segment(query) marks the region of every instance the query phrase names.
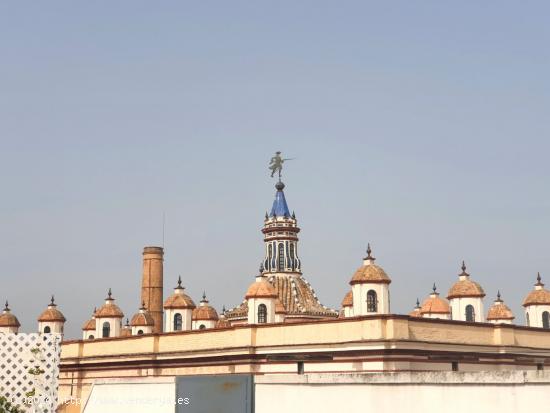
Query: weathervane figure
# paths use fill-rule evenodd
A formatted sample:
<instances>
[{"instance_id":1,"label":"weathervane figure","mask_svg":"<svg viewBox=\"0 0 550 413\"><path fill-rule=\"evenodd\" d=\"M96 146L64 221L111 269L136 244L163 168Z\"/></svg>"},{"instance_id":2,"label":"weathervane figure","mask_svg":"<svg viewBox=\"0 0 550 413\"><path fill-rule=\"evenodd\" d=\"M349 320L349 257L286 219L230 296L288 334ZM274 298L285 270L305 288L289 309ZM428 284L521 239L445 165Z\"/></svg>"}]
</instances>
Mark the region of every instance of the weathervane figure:
<instances>
[{"instance_id":1,"label":"weathervane figure","mask_svg":"<svg viewBox=\"0 0 550 413\"><path fill-rule=\"evenodd\" d=\"M282 174L283 163L288 160L292 160L295 158L282 158L281 156L281 152L277 151L273 157L271 158L269 168L271 171L271 177L274 177L275 173L279 172L278 173L279 180L281 180L281 172Z\"/></svg>"}]
</instances>

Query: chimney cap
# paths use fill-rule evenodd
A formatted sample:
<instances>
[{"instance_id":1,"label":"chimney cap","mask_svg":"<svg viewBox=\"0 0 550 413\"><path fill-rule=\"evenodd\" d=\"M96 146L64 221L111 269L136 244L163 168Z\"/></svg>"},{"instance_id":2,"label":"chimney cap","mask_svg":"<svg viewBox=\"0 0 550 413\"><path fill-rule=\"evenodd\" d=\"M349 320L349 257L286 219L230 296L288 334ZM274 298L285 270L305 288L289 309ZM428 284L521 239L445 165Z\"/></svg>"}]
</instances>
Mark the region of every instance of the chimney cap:
<instances>
[{"instance_id":1,"label":"chimney cap","mask_svg":"<svg viewBox=\"0 0 550 413\"><path fill-rule=\"evenodd\" d=\"M163 255L164 251L163 247L155 246L145 246L143 250L143 254L158 254Z\"/></svg>"}]
</instances>

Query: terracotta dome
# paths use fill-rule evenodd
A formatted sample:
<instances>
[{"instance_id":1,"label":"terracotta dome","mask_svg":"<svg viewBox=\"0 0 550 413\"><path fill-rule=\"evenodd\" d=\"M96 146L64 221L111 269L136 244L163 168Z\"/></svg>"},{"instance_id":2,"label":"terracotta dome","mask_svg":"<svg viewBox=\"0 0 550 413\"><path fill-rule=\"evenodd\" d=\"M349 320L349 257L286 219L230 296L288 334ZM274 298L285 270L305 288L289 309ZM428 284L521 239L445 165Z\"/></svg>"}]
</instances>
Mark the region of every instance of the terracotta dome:
<instances>
[{"instance_id":1,"label":"terracotta dome","mask_svg":"<svg viewBox=\"0 0 550 413\"><path fill-rule=\"evenodd\" d=\"M227 328L231 327L231 323L226 319L225 314L226 313L225 306L224 306L221 314L215 326L215 328Z\"/></svg>"},{"instance_id":2,"label":"terracotta dome","mask_svg":"<svg viewBox=\"0 0 550 413\"><path fill-rule=\"evenodd\" d=\"M54 297L52 295L51 301L47 308L42 312L38 318L38 322L67 322L64 316L57 308L57 306L54 301Z\"/></svg>"},{"instance_id":3,"label":"terracotta dome","mask_svg":"<svg viewBox=\"0 0 550 413\"><path fill-rule=\"evenodd\" d=\"M278 314L286 314L287 312L284 306L280 300L277 300L275 307L275 313Z\"/></svg>"},{"instance_id":4,"label":"terracotta dome","mask_svg":"<svg viewBox=\"0 0 550 413\"><path fill-rule=\"evenodd\" d=\"M207 320L218 321L219 319L218 315L215 309L211 306L210 306L205 294L203 294L203 299L201 300L200 305L193 310L192 315L192 320L196 321L203 320Z\"/></svg>"},{"instance_id":5,"label":"terracotta dome","mask_svg":"<svg viewBox=\"0 0 550 413\"><path fill-rule=\"evenodd\" d=\"M12 314L10 309L9 308L7 300L5 306L3 313L0 316L0 327L15 327L19 328L20 324L16 316Z\"/></svg>"},{"instance_id":6,"label":"terracotta dome","mask_svg":"<svg viewBox=\"0 0 550 413\"><path fill-rule=\"evenodd\" d=\"M508 306L504 304L500 297L500 293L498 293L497 298L493 304L488 311L487 320L512 320L515 318L512 312Z\"/></svg>"},{"instance_id":7,"label":"terracotta dome","mask_svg":"<svg viewBox=\"0 0 550 413\"><path fill-rule=\"evenodd\" d=\"M132 332L130 324L128 319L126 319L126 324L122 327L121 332L121 337L127 337L132 335Z\"/></svg>"},{"instance_id":8,"label":"terracotta dome","mask_svg":"<svg viewBox=\"0 0 550 413\"><path fill-rule=\"evenodd\" d=\"M174 293L167 298L164 303L164 309L193 309L197 307L191 297L184 292L184 288L181 284L181 276L178 279L178 286L174 289Z\"/></svg>"},{"instance_id":9,"label":"terracotta dome","mask_svg":"<svg viewBox=\"0 0 550 413\"><path fill-rule=\"evenodd\" d=\"M94 330L94 332L96 328L96 324L95 315L98 309L94 308L92 318L85 322L82 328L83 331L89 331Z\"/></svg>"},{"instance_id":10,"label":"terracotta dome","mask_svg":"<svg viewBox=\"0 0 550 413\"><path fill-rule=\"evenodd\" d=\"M425 299L420 308L420 312L422 315L427 314L450 314L450 307L448 301L438 296L440 295L436 291L435 284L433 288L433 293L426 299Z\"/></svg>"},{"instance_id":11,"label":"terracotta dome","mask_svg":"<svg viewBox=\"0 0 550 413\"><path fill-rule=\"evenodd\" d=\"M276 291L272 284L268 281L266 277L262 277L259 281L257 280L250 285L246 293L245 297L246 299L255 298L279 298Z\"/></svg>"},{"instance_id":12,"label":"terracotta dome","mask_svg":"<svg viewBox=\"0 0 550 413\"><path fill-rule=\"evenodd\" d=\"M449 290L447 298L449 299L465 297L484 297L485 295L483 288L475 281L470 280L470 275L465 271L466 269L465 263L463 261L462 266L462 272L463 273L459 274L460 279Z\"/></svg>"},{"instance_id":13,"label":"terracotta dome","mask_svg":"<svg viewBox=\"0 0 550 413\"><path fill-rule=\"evenodd\" d=\"M414 308L408 315L412 317L420 317L422 316L421 312L421 308L418 298L417 300L416 305Z\"/></svg>"},{"instance_id":14,"label":"terracotta dome","mask_svg":"<svg viewBox=\"0 0 550 413\"><path fill-rule=\"evenodd\" d=\"M544 285L541 280L540 273L537 276L537 282L535 285L535 289L528 294L524 300L523 305L525 307L531 305L550 305L550 291L544 288Z\"/></svg>"},{"instance_id":15,"label":"terracotta dome","mask_svg":"<svg viewBox=\"0 0 550 413\"><path fill-rule=\"evenodd\" d=\"M371 256L370 243L367 250L367 257L364 258L364 262L362 266L355 272L350 282L351 285L355 284L366 283L382 283L387 284L391 283L391 280L384 270L378 265L374 264L375 258Z\"/></svg>"},{"instance_id":16,"label":"terracotta dome","mask_svg":"<svg viewBox=\"0 0 550 413\"><path fill-rule=\"evenodd\" d=\"M349 307L353 306L353 296L352 291L349 291L345 296L342 302L341 306L344 307Z\"/></svg>"},{"instance_id":17,"label":"terracotta dome","mask_svg":"<svg viewBox=\"0 0 550 413\"><path fill-rule=\"evenodd\" d=\"M139 311L139 312L134 315L131 320L130 325L134 327L143 326L154 326L154 320L151 315L146 309L143 303L142 306Z\"/></svg>"},{"instance_id":18,"label":"terracotta dome","mask_svg":"<svg viewBox=\"0 0 550 413\"><path fill-rule=\"evenodd\" d=\"M105 303L96 313L96 318L123 318L124 315L120 308L114 303L114 299L112 297L111 289L109 289L108 296Z\"/></svg>"}]
</instances>

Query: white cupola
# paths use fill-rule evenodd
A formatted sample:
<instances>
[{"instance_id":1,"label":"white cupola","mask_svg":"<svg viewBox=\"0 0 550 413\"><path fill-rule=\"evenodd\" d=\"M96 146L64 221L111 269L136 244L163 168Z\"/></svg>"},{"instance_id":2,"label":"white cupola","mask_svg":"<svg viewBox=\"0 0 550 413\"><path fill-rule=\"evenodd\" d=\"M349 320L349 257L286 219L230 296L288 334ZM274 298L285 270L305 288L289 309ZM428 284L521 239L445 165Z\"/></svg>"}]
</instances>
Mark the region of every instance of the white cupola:
<instances>
[{"instance_id":1,"label":"white cupola","mask_svg":"<svg viewBox=\"0 0 550 413\"><path fill-rule=\"evenodd\" d=\"M466 271L466 266L463 260L461 270L463 271L459 275L459 279L449 290L447 298L449 301L451 309L451 319L472 322L485 322L484 315L483 299L485 295L483 288L476 282L470 279L470 275Z\"/></svg>"},{"instance_id":2,"label":"white cupola","mask_svg":"<svg viewBox=\"0 0 550 413\"><path fill-rule=\"evenodd\" d=\"M537 275L537 282L534 289L528 294L523 303L525 309L526 325L532 327L536 327L548 329L550 328L550 291L544 288L539 272Z\"/></svg>"},{"instance_id":3,"label":"white cupola","mask_svg":"<svg viewBox=\"0 0 550 413\"><path fill-rule=\"evenodd\" d=\"M178 279L178 284L175 288L173 294L168 297L164 303L164 308L166 316L165 328L166 332L185 331L192 329L192 314L196 306L190 296L185 293L185 288L182 286L181 275Z\"/></svg>"},{"instance_id":4,"label":"white cupola","mask_svg":"<svg viewBox=\"0 0 550 413\"><path fill-rule=\"evenodd\" d=\"M59 311L55 302L54 296L52 294L51 301L47 307L40 315L38 318L38 331L41 333L49 333L64 334L64 325L66 320L63 314Z\"/></svg>"},{"instance_id":5,"label":"white cupola","mask_svg":"<svg viewBox=\"0 0 550 413\"><path fill-rule=\"evenodd\" d=\"M391 279L380 266L374 264L375 259L372 255L372 251L368 243L367 254L363 261L363 264L354 274L350 282L352 288L353 316L358 316L380 314L390 314L390 299L389 286Z\"/></svg>"}]
</instances>

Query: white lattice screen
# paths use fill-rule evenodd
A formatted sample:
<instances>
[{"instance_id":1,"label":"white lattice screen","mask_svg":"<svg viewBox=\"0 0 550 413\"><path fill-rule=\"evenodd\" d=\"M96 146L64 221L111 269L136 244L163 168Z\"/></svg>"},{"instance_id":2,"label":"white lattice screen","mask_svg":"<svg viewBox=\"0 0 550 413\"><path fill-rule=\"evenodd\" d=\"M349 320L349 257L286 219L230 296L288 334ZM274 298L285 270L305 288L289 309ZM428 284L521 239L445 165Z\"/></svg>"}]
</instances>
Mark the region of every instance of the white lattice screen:
<instances>
[{"instance_id":1,"label":"white lattice screen","mask_svg":"<svg viewBox=\"0 0 550 413\"><path fill-rule=\"evenodd\" d=\"M0 394L27 411L42 412L54 412L57 401L57 397L61 341L61 336L57 334L10 334L0 333ZM25 405L25 402L33 401L33 405ZM41 374L32 375L33 371Z\"/></svg>"}]
</instances>

